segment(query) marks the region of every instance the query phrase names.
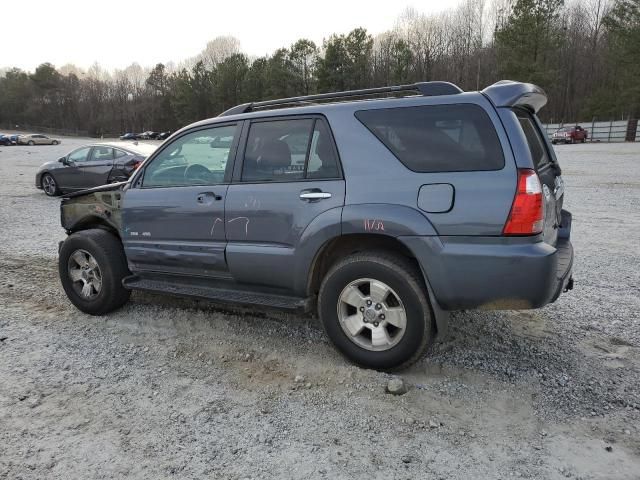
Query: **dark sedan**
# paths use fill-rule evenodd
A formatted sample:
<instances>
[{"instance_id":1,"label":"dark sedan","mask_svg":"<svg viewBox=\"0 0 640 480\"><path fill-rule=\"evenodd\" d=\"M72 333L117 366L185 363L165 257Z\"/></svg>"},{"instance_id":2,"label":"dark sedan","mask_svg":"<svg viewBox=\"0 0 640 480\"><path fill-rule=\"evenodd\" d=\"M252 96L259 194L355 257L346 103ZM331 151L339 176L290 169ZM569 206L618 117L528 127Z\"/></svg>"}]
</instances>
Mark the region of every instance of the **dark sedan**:
<instances>
[{"instance_id":1,"label":"dark sedan","mask_svg":"<svg viewBox=\"0 0 640 480\"><path fill-rule=\"evenodd\" d=\"M139 138L137 134L129 132L119 136L120 140L136 140Z\"/></svg>"},{"instance_id":2,"label":"dark sedan","mask_svg":"<svg viewBox=\"0 0 640 480\"><path fill-rule=\"evenodd\" d=\"M147 131L137 134L137 138L139 139L146 140L153 140L157 139L158 133L159 132L151 131Z\"/></svg>"},{"instance_id":3,"label":"dark sedan","mask_svg":"<svg viewBox=\"0 0 640 480\"><path fill-rule=\"evenodd\" d=\"M55 196L63 193L81 190L119 181L126 181L136 169L155 149L156 145L141 144L137 145L131 144L124 146L120 144L98 143L81 147L55 161L49 162L42 165L36 175L35 180L36 187L43 190L47 196Z\"/></svg>"},{"instance_id":4,"label":"dark sedan","mask_svg":"<svg viewBox=\"0 0 640 480\"><path fill-rule=\"evenodd\" d=\"M0 145L6 146L10 146L14 144L13 143L8 135L0 134Z\"/></svg>"}]
</instances>

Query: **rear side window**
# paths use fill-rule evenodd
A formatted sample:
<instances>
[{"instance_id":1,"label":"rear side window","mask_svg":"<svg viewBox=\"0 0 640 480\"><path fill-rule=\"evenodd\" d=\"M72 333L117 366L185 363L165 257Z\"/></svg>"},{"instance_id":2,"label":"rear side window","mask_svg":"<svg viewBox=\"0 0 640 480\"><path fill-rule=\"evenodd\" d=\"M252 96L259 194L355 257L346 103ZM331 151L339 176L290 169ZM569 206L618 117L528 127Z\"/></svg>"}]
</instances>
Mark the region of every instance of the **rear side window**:
<instances>
[{"instance_id":1,"label":"rear side window","mask_svg":"<svg viewBox=\"0 0 640 480\"><path fill-rule=\"evenodd\" d=\"M504 157L497 134L490 119L483 109L476 105L458 104L456 105L440 105L359 111L354 115L408 168L417 172L434 172L488 170L498 170L504 168Z\"/></svg>"},{"instance_id":2,"label":"rear side window","mask_svg":"<svg viewBox=\"0 0 640 480\"><path fill-rule=\"evenodd\" d=\"M530 150L534 165L536 170L550 162L550 160L542 137L533 119L529 113L523 110L516 110L516 114L518 118L521 127L525 135ZM570 128L565 131L571 131Z\"/></svg>"},{"instance_id":3,"label":"rear side window","mask_svg":"<svg viewBox=\"0 0 640 480\"><path fill-rule=\"evenodd\" d=\"M97 146L93 148L92 155L92 161L100 161L109 160L113 159L113 149L109 147Z\"/></svg>"}]
</instances>

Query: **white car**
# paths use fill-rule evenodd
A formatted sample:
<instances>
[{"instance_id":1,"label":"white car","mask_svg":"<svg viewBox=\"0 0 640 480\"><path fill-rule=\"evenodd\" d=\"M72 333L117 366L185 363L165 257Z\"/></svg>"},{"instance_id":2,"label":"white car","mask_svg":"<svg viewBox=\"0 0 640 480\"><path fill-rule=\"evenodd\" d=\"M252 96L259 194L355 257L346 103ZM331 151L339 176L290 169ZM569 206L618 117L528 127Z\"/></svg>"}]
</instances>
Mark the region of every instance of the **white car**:
<instances>
[{"instance_id":1,"label":"white car","mask_svg":"<svg viewBox=\"0 0 640 480\"><path fill-rule=\"evenodd\" d=\"M57 145L61 143L61 140L51 138L45 135L39 134L29 134L25 135L18 135L18 145L29 145L31 146L36 145Z\"/></svg>"}]
</instances>

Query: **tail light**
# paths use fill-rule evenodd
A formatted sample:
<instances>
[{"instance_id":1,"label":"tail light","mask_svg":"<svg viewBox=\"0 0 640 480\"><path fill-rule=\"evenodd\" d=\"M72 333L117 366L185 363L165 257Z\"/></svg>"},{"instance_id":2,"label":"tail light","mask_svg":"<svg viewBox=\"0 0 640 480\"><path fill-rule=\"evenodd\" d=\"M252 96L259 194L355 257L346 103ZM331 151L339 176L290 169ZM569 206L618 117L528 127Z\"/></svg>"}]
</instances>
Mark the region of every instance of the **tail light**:
<instances>
[{"instance_id":1,"label":"tail light","mask_svg":"<svg viewBox=\"0 0 640 480\"><path fill-rule=\"evenodd\" d=\"M143 162L143 160L137 159L135 160L134 161L132 166L133 168L133 170L135 170L140 167L140 166Z\"/></svg>"},{"instance_id":2,"label":"tail light","mask_svg":"<svg viewBox=\"0 0 640 480\"><path fill-rule=\"evenodd\" d=\"M517 190L513 202L511 210L503 231L503 235L534 235L542 232L544 223L544 207L542 187L541 183L535 171L530 169L522 169L518 171L518 177Z\"/></svg>"}]
</instances>

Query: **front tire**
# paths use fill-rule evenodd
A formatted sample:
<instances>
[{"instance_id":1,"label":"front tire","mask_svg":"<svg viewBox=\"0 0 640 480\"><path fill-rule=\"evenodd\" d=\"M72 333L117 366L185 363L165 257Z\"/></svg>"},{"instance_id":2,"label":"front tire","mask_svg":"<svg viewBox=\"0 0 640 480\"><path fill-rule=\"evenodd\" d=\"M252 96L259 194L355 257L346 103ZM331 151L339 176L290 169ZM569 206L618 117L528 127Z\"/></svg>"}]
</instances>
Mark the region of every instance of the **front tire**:
<instances>
[{"instance_id":1,"label":"front tire","mask_svg":"<svg viewBox=\"0 0 640 480\"><path fill-rule=\"evenodd\" d=\"M426 290L419 271L409 260L401 256L385 252L371 252L351 255L335 264L326 275L321 285L318 302L318 311L327 335L342 354L355 363L364 367L382 370L403 369L418 360L434 338L434 324Z\"/></svg>"},{"instance_id":2,"label":"front tire","mask_svg":"<svg viewBox=\"0 0 640 480\"><path fill-rule=\"evenodd\" d=\"M28 146L33 146L36 144L32 141L28 141Z\"/></svg>"},{"instance_id":3,"label":"front tire","mask_svg":"<svg viewBox=\"0 0 640 480\"><path fill-rule=\"evenodd\" d=\"M52 145L58 145L59 142L57 140L53 140L52 143Z\"/></svg>"},{"instance_id":4,"label":"front tire","mask_svg":"<svg viewBox=\"0 0 640 480\"><path fill-rule=\"evenodd\" d=\"M130 291L122 287L122 280L130 274L121 242L116 236L106 230L98 229L90 229L71 234L64 242L60 250L59 259L59 274L62 285L69 299L79 310L92 315L103 315L120 307L126 303L130 296Z\"/></svg>"},{"instance_id":5,"label":"front tire","mask_svg":"<svg viewBox=\"0 0 640 480\"><path fill-rule=\"evenodd\" d=\"M59 195L60 193L57 183L52 175L47 173L42 176L41 183L42 188L46 195L52 197Z\"/></svg>"}]
</instances>

